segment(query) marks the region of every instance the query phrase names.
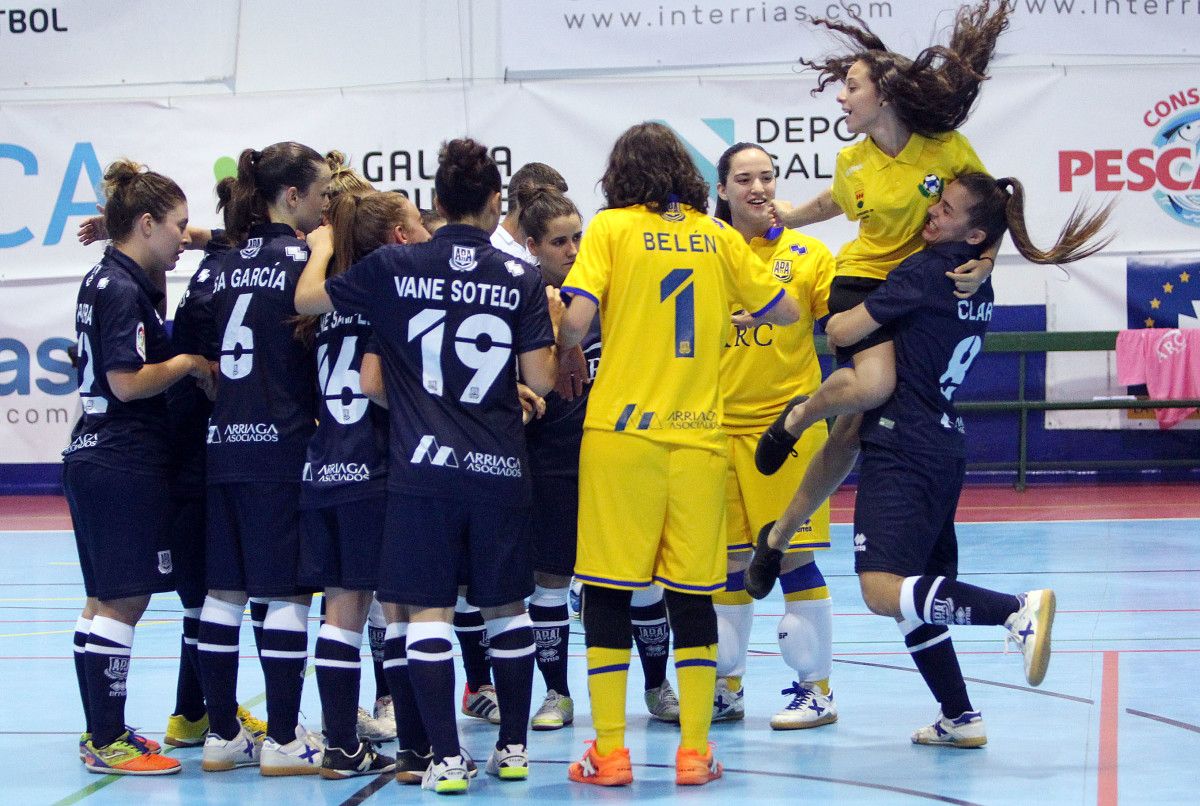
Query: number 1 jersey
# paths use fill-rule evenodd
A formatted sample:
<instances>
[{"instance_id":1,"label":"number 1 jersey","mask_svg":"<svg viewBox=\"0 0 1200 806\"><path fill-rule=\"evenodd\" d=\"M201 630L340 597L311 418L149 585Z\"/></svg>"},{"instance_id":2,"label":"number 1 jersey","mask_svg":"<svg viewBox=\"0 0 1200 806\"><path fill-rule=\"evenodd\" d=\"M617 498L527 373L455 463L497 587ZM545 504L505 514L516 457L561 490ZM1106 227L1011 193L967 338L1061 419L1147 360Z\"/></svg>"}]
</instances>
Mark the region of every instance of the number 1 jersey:
<instances>
[{"instance_id":1,"label":"number 1 jersey","mask_svg":"<svg viewBox=\"0 0 1200 806\"><path fill-rule=\"evenodd\" d=\"M286 224L267 224L252 226L247 242L223 255L213 281L213 308L220 348L218 390L207 434L207 479L210 484L243 481L299 482L307 444L314 430L316 381L310 352L295 336L294 288L308 257L307 247Z\"/></svg>"},{"instance_id":2,"label":"number 1 jersey","mask_svg":"<svg viewBox=\"0 0 1200 806\"><path fill-rule=\"evenodd\" d=\"M471 226L453 224L440 228L432 241L415 246L382 246L325 285L339 313L365 315L373 324L383 364L391 423L389 491L427 496L492 501L513 506L527 504L530 497L529 469L519 401L516 394L516 356L554 343L542 278L535 268L492 247L488 233Z\"/></svg>"}]
</instances>

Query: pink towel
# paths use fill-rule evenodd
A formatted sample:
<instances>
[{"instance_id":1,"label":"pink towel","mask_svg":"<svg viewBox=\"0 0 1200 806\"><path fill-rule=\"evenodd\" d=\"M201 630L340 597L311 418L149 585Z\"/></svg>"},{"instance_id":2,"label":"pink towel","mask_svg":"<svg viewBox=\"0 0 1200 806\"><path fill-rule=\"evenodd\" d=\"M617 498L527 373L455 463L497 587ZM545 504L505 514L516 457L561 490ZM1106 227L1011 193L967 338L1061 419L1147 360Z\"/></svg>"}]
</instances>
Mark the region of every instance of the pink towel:
<instances>
[{"instance_id":1,"label":"pink towel","mask_svg":"<svg viewBox=\"0 0 1200 806\"><path fill-rule=\"evenodd\" d=\"M1121 331L1117 337L1116 350L1118 382L1123 385L1145 384L1152 399L1200 399L1200 329L1139 329ZM1167 429L1185 420L1196 408L1156 409L1156 417L1161 429Z\"/></svg>"}]
</instances>

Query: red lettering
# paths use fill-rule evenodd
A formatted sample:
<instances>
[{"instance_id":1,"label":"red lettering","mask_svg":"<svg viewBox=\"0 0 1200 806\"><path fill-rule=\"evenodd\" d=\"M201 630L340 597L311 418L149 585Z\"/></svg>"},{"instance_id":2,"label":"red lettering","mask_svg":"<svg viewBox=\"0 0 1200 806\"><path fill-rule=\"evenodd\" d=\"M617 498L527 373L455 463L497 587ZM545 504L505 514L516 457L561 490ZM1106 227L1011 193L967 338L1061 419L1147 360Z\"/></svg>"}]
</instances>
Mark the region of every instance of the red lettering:
<instances>
[{"instance_id":1,"label":"red lettering","mask_svg":"<svg viewBox=\"0 0 1200 806\"><path fill-rule=\"evenodd\" d=\"M1095 152L1095 170L1096 174L1095 187L1096 191L1118 191L1123 189L1125 183L1119 179L1121 166L1122 152L1118 150L1099 150Z\"/></svg>"},{"instance_id":2,"label":"red lettering","mask_svg":"<svg viewBox=\"0 0 1200 806\"><path fill-rule=\"evenodd\" d=\"M1133 150L1128 156L1127 161L1129 169L1139 180L1128 180L1127 189L1131 191L1148 191L1154 187L1156 178L1154 159L1155 155L1154 150L1147 148Z\"/></svg>"},{"instance_id":3,"label":"red lettering","mask_svg":"<svg viewBox=\"0 0 1200 806\"><path fill-rule=\"evenodd\" d=\"M1190 155L1190 150L1183 148L1173 148L1161 153L1157 165L1157 174L1159 185L1170 191L1185 191L1189 189L1189 181L1181 181L1174 178L1171 171L1171 164L1180 159L1187 159Z\"/></svg>"},{"instance_id":4,"label":"red lettering","mask_svg":"<svg viewBox=\"0 0 1200 806\"><path fill-rule=\"evenodd\" d=\"M1094 163L1090 153L1082 151L1059 151L1059 179L1061 192L1070 192L1073 188L1073 178L1091 173Z\"/></svg>"}]
</instances>

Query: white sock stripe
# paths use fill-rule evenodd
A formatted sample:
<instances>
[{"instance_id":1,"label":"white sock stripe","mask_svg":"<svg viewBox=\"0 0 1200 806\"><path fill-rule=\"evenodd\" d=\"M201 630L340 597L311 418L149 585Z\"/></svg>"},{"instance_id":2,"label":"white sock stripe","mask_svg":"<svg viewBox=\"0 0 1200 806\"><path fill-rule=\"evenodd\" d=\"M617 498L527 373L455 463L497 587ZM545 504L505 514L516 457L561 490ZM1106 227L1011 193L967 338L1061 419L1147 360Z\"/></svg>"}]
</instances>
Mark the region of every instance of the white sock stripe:
<instances>
[{"instance_id":1,"label":"white sock stripe","mask_svg":"<svg viewBox=\"0 0 1200 806\"><path fill-rule=\"evenodd\" d=\"M184 635L183 640L186 645L193 646L198 646L198 639L185 636Z\"/></svg>"},{"instance_id":2,"label":"white sock stripe","mask_svg":"<svg viewBox=\"0 0 1200 806\"><path fill-rule=\"evenodd\" d=\"M314 665L320 667L334 668L353 669L357 670L361 668L361 663L358 661L350 661L330 659L316 657L314 660Z\"/></svg>"},{"instance_id":3,"label":"white sock stripe","mask_svg":"<svg viewBox=\"0 0 1200 806\"><path fill-rule=\"evenodd\" d=\"M81 654L85 652L85 648L75 645L73 647L73 651L78 654Z\"/></svg>"},{"instance_id":4,"label":"white sock stripe","mask_svg":"<svg viewBox=\"0 0 1200 806\"><path fill-rule=\"evenodd\" d=\"M409 648L407 652L408 661L432 662L453 661L453 653L450 649L443 652L426 652Z\"/></svg>"},{"instance_id":5,"label":"white sock stripe","mask_svg":"<svg viewBox=\"0 0 1200 806\"><path fill-rule=\"evenodd\" d=\"M479 612L479 608L473 606L469 604L464 596L459 596L456 601L454 612L467 614Z\"/></svg>"},{"instance_id":6,"label":"white sock stripe","mask_svg":"<svg viewBox=\"0 0 1200 806\"><path fill-rule=\"evenodd\" d=\"M414 644L423 640L436 639L444 640L449 647L452 643L454 630L449 622L435 621L428 621L424 622L409 622L406 644L409 648Z\"/></svg>"},{"instance_id":7,"label":"white sock stripe","mask_svg":"<svg viewBox=\"0 0 1200 806\"><path fill-rule=\"evenodd\" d=\"M489 641L506 632L532 627L532 622L527 613L522 613L518 615L502 617L486 620L485 625Z\"/></svg>"},{"instance_id":8,"label":"white sock stripe","mask_svg":"<svg viewBox=\"0 0 1200 806\"><path fill-rule=\"evenodd\" d=\"M387 626L387 622L382 605L376 598L373 598L368 613L368 624L378 629L383 629Z\"/></svg>"},{"instance_id":9,"label":"white sock stripe","mask_svg":"<svg viewBox=\"0 0 1200 806\"><path fill-rule=\"evenodd\" d=\"M132 645L135 630L133 626L107 617L97 616L93 619L89 637L94 636L128 647Z\"/></svg>"},{"instance_id":10,"label":"white sock stripe","mask_svg":"<svg viewBox=\"0 0 1200 806\"><path fill-rule=\"evenodd\" d=\"M86 634L90 632L92 623L92 620L79 616L76 622L75 631Z\"/></svg>"},{"instance_id":11,"label":"white sock stripe","mask_svg":"<svg viewBox=\"0 0 1200 806\"><path fill-rule=\"evenodd\" d=\"M570 625L570 620L563 620L559 621L531 621L533 628L541 628L566 627Z\"/></svg>"},{"instance_id":12,"label":"white sock stripe","mask_svg":"<svg viewBox=\"0 0 1200 806\"><path fill-rule=\"evenodd\" d=\"M643 626L650 626L665 625L668 621L664 618L660 619L644 620L638 620L634 619L630 622L632 626L638 627Z\"/></svg>"},{"instance_id":13,"label":"white sock stripe","mask_svg":"<svg viewBox=\"0 0 1200 806\"><path fill-rule=\"evenodd\" d=\"M356 649L360 649L362 645L362 633L348 630L325 623L319 628L318 635L318 640L324 639L336 642Z\"/></svg>"},{"instance_id":14,"label":"white sock stripe","mask_svg":"<svg viewBox=\"0 0 1200 806\"><path fill-rule=\"evenodd\" d=\"M908 648L909 654L914 654L951 638L950 634L948 630L939 635L913 647Z\"/></svg>"},{"instance_id":15,"label":"white sock stripe","mask_svg":"<svg viewBox=\"0 0 1200 806\"><path fill-rule=\"evenodd\" d=\"M408 627L408 622L391 622L385 626L385 641L397 639L405 639Z\"/></svg>"},{"instance_id":16,"label":"white sock stripe","mask_svg":"<svg viewBox=\"0 0 1200 806\"><path fill-rule=\"evenodd\" d=\"M900 594L900 609L905 622L921 622L922 620L918 610L914 598L914 590L916 582L920 577L905 577L902 582Z\"/></svg>"},{"instance_id":17,"label":"white sock stripe","mask_svg":"<svg viewBox=\"0 0 1200 806\"><path fill-rule=\"evenodd\" d=\"M183 618L189 618L199 620L201 617L203 607L197 607L195 608L183 608Z\"/></svg>"},{"instance_id":18,"label":"white sock stripe","mask_svg":"<svg viewBox=\"0 0 1200 806\"><path fill-rule=\"evenodd\" d=\"M931 623L932 613L932 605L936 597L937 593L945 579L945 576L939 576L934 581L930 588L923 605L923 621L927 623Z\"/></svg>"},{"instance_id":19,"label":"white sock stripe","mask_svg":"<svg viewBox=\"0 0 1200 806\"><path fill-rule=\"evenodd\" d=\"M237 653L240 649L240 645L225 645L197 642L197 648L199 651L223 653Z\"/></svg>"},{"instance_id":20,"label":"white sock stripe","mask_svg":"<svg viewBox=\"0 0 1200 806\"><path fill-rule=\"evenodd\" d=\"M489 648L488 653L491 658L495 659L499 658L504 659L510 659L524 657L533 654L537 648L533 643L524 647L513 649L498 649L494 647Z\"/></svg>"},{"instance_id":21,"label":"white sock stripe","mask_svg":"<svg viewBox=\"0 0 1200 806\"><path fill-rule=\"evenodd\" d=\"M482 632L486 630L486 625L478 625L464 626L454 625L453 629L456 632Z\"/></svg>"},{"instance_id":22,"label":"white sock stripe","mask_svg":"<svg viewBox=\"0 0 1200 806\"><path fill-rule=\"evenodd\" d=\"M530 606L547 607L545 608L564 606L568 603L568 588L549 588L538 585L529 600Z\"/></svg>"},{"instance_id":23,"label":"white sock stripe","mask_svg":"<svg viewBox=\"0 0 1200 806\"><path fill-rule=\"evenodd\" d=\"M261 658L292 659L305 659L309 656L307 650L286 650L264 649L259 652Z\"/></svg>"},{"instance_id":24,"label":"white sock stripe","mask_svg":"<svg viewBox=\"0 0 1200 806\"><path fill-rule=\"evenodd\" d=\"M114 656L122 656L129 657L131 653L131 647L115 647L93 644L89 642L86 646L84 652L92 654L100 654Z\"/></svg>"},{"instance_id":25,"label":"white sock stripe","mask_svg":"<svg viewBox=\"0 0 1200 806\"><path fill-rule=\"evenodd\" d=\"M201 614L201 620L224 626L240 627L244 617L244 605L228 602L210 596L206 598Z\"/></svg>"},{"instance_id":26,"label":"white sock stripe","mask_svg":"<svg viewBox=\"0 0 1200 806\"><path fill-rule=\"evenodd\" d=\"M916 618L910 619L907 618L902 621L896 623L903 636L907 636L908 635L923 625L923 622Z\"/></svg>"},{"instance_id":27,"label":"white sock stripe","mask_svg":"<svg viewBox=\"0 0 1200 806\"><path fill-rule=\"evenodd\" d=\"M274 600L268 606L268 610L263 622L263 629L296 632L306 632L309 605L293 602Z\"/></svg>"},{"instance_id":28,"label":"white sock stripe","mask_svg":"<svg viewBox=\"0 0 1200 806\"><path fill-rule=\"evenodd\" d=\"M633 590L631 598L631 607L646 607L659 603L663 598L663 590L655 584L644 588Z\"/></svg>"},{"instance_id":29,"label":"white sock stripe","mask_svg":"<svg viewBox=\"0 0 1200 806\"><path fill-rule=\"evenodd\" d=\"M403 667L408 667L408 661L406 657L404 658L396 658L385 660L382 665L385 670L390 668Z\"/></svg>"}]
</instances>

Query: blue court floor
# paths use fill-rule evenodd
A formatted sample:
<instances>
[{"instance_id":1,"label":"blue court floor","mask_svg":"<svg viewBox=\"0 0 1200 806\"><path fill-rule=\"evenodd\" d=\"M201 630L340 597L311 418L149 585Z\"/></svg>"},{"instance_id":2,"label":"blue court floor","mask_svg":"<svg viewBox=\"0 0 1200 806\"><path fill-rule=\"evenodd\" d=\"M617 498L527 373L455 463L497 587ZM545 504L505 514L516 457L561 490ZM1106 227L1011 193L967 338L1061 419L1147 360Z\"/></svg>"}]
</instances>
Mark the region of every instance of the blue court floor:
<instances>
[{"instance_id":1,"label":"blue court floor","mask_svg":"<svg viewBox=\"0 0 1200 806\"><path fill-rule=\"evenodd\" d=\"M759 604L747 674L746 721L715 726L712 735L727 772L724 779L699 789L680 790L673 785L674 727L650 722L642 707L639 671L630 672L629 737L637 779L631 788L608 790L568 784L565 770L591 736L580 629L573 634L571 682L579 713L575 726L558 732L531 734L532 775L525 783L500 783L481 774L467 797L473 802L537 800L542 803L624 801L726 804L730 802L1028 804L1200 803L1200 668L1200 520L1163 520L964 524L959 528L964 579L1010 592L1053 586L1059 607L1050 672L1039 690L1025 687L1019 654L1005 655L1000 628L958 627L953 634L974 703L984 713L990 743L978 751L914 746L908 735L938 712L907 655L893 623L867 613L858 594L847 526L834 526L834 549L820 559L834 597L834 686L841 721L812 731L773 732L768 718L786 702L779 692L791 679L776 652L775 629L783 601L775 597ZM142 779L87 774L75 755L82 720L72 666L71 633L83 596L70 532L0 532L0 755L0 804L381 803L437 799L435 795L384 780L263 779L254 768L216 774L200 773L198 749L175 751L185 764L181 775ZM177 597L158 596L137 632L129 686L128 721L159 738L173 700L181 613ZM244 630L239 700L263 717L262 682L248 624ZM484 759L496 735L487 723L462 719L463 745ZM304 695L304 721L314 729L321 724L315 679L309 676ZM369 660L364 666L364 691L372 688ZM545 691L535 680L535 707Z\"/></svg>"}]
</instances>

